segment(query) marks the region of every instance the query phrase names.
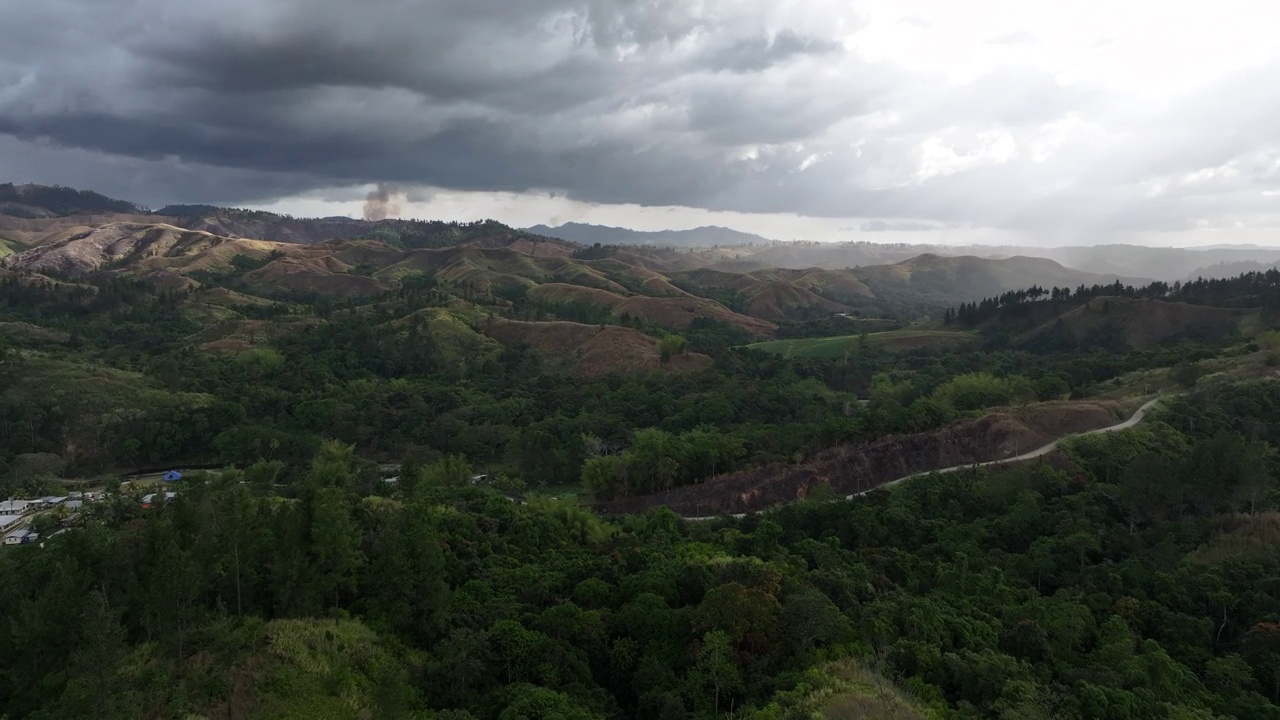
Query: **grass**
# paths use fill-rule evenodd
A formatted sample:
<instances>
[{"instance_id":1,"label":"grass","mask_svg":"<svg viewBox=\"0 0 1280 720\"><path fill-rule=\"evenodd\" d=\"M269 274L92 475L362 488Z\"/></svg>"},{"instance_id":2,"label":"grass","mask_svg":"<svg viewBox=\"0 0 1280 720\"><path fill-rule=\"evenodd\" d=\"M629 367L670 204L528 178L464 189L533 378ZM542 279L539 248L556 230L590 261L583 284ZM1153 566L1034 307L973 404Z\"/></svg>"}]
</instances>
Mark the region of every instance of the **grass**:
<instances>
[{"instance_id":1,"label":"grass","mask_svg":"<svg viewBox=\"0 0 1280 720\"><path fill-rule=\"evenodd\" d=\"M15 251L11 242L3 238L0 238L0 258L13 254Z\"/></svg>"},{"instance_id":2,"label":"grass","mask_svg":"<svg viewBox=\"0 0 1280 720\"><path fill-rule=\"evenodd\" d=\"M581 488L579 484L561 484L559 485L549 485L541 487L528 489L528 494L562 500L577 501Z\"/></svg>"},{"instance_id":3,"label":"grass","mask_svg":"<svg viewBox=\"0 0 1280 720\"><path fill-rule=\"evenodd\" d=\"M72 416L96 416L96 423L107 417L125 416L133 412L144 412L164 408L201 406L211 399L201 394L175 393L156 387L150 380L140 374L85 362L59 359L49 355L30 352L24 354L22 363L10 369L14 381L4 395L12 401L53 406Z\"/></svg>"},{"instance_id":4,"label":"grass","mask_svg":"<svg viewBox=\"0 0 1280 720\"><path fill-rule=\"evenodd\" d=\"M771 714L762 713L756 717L800 717L827 720L929 720L942 716L939 710L905 692L855 659L846 659L813 668L806 672L804 680L796 690L779 694L766 712L773 710Z\"/></svg>"},{"instance_id":5,"label":"grass","mask_svg":"<svg viewBox=\"0 0 1280 720\"><path fill-rule=\"evenodd\" d=\"M746 346L751 349L778 354L788 358L833 359L857 353L862 334L818 338L804 338L768 341L756 343ZM972 341L976 335L970 332L938 330L903 329L865 334L867 346L892 352L935 346L954 346Z\"/></svg>"}]
</instances>

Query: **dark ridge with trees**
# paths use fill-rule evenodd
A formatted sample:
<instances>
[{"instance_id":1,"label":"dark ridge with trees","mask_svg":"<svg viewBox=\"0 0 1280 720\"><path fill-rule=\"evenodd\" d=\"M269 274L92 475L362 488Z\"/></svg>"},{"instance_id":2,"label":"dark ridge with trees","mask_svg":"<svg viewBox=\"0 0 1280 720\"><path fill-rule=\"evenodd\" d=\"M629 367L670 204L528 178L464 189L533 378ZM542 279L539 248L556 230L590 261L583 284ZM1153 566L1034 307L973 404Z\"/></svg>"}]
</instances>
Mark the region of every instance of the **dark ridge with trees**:
<instances>
[{"instance_id":1,"label":"dark ridge with trees","mask_svg":"<svg viewBox=\"0 0 1280 720\"><path fill-rule=\"evenodd\" d=\"M145 207L131 202L110 198L89 190L79 190L63 186L19 185L3 182L0 186L0 213L24 217L64 216L81 213L109 213L142 214L148 212Z\"/></svg>"},{"instance_id":2,"label":"dark ridge with trees","mask_svg":"<svg viewBox=\"0 0 1280 720\"><path fill-rule=\"evenodd\" d=\"M1016 316L1018 307L1030 302L1049 302L1071 307L1096 297L1115 297L1161 299L1215 307L1236 308L1280 308L1280 270L1272 268L1263 272L1250 272L1228 278L1201 278L1186 282L1165 283L1159 281L1137 288L1119 283L1072 288L1049 288L1033 287L951 307L946 310L943 317L945 323L974 327L992 319Z\"/></svg>"}]
</instances>

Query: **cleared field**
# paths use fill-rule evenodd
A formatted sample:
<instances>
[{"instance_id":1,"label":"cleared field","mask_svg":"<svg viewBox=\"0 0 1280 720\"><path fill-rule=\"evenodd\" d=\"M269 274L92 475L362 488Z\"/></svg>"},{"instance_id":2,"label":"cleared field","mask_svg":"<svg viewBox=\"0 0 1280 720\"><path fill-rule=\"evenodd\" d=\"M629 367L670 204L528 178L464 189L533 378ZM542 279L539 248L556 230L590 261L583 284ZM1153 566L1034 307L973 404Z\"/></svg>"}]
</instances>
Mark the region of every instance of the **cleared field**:
<instances>
[{"instance_id":1,"label":"cleared field","mask_svg":"<svg viewBox=\"0 0 1280 720\"><path fill-rule=\"evenodd\" d=\"M822 359L838 358L858 351L860 338L865 337L868 347L897 352L926 347L953 347L973 341L976 336L971 332L936 330L903 329L858 335L849 335L820 338L805 338L778 340L755 343L747 346L752 349L779 354L788 358L792 357Z\"/></svg>"}]
</instances>

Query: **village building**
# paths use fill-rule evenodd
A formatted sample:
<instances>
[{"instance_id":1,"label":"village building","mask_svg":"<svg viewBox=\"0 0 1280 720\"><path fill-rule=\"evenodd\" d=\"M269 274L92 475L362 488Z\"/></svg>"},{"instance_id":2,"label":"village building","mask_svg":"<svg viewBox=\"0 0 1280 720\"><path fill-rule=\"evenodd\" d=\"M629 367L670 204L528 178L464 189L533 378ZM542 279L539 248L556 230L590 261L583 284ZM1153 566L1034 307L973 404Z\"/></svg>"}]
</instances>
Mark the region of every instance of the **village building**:
<instances>
[{"instance_id":1,"label":"village building","mask_svg":"<svg viewBox=\"0 0 1280 720\"><path fill-rule=\"evenodd\" d=\"M33 506L34 501L24 500L9 500L5 501L0 501L0 515L23 515L35 509Z\"/></svg>"},{"instance_id":2,"label":"village building","mask_svg":"<svg viewBox=\"0 0 1280 720\"><path fill-rule=\"evenodd\" d=\"M144 509L151 509L156 503L166 503L174 499L178 493L175 492L166 492L161 495L160 493L150 493L141 497L141 507Z\"/></svg>"},{"instance_id":3,"label":"village building","mask_svg":"<svg viewBox=\"0 0 1280 720\"><path fill-rule=\"evenodd\" d=\"M3 540L3 545L13 545L33 543L39 539L39 533L27 528L21 528L5 536Z\"/></svg>"}]
</instances>

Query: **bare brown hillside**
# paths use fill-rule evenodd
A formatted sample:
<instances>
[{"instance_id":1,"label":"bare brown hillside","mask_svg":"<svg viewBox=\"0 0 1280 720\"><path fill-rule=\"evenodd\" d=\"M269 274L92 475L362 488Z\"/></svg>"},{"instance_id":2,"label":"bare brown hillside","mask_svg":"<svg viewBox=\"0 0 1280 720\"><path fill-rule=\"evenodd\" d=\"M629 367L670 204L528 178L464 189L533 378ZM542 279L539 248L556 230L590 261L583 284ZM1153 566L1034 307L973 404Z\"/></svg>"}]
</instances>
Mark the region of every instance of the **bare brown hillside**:
<instances>
[{"instance_id":1,"label":"bare brown hillside","mask_svg":"<svg viewBox=\"0 0 1280 720\"><path fill-rule=\"evenodd\" d=\"M369 277L347 273L341 263L332 257L312 258L298 258L286 257L275 260L263 267L246 274L243 278L245 285L253 290L267 294L284 292L300 294L333 297L355 297L376 295L386 291L388 287Z\"/></svg>"},{"instance_id":2,"label":"bare brown hillside","mask_svg":"<svg viewBox=\"0 0 1280 720\"><path fill-rule=\"evenodd\" d=\"M1040 403L1023 408L1007 409L935 431L882 438L870 443L838 446L821 452L801 464L775 464L712 478L701 484L688 486L665 493L604 503L597 508L604 512L637 513L656 506L666 506L683 516L752 512L804 498L825 484L841 496L868 490L910 474L952 466L1016 456L1065 435L1114 424L1130 405L1113 401Z\"/></svg>"},{"instance_id":3,"label":"bare brown hillside","mask_svg":"<svg viewBox=\"0 0 1280 720\"><path fill-rule=\"evenodd\" d=\"M118 223L152 224L157 219L153 216L140 214L109 214L93 213L54 217L30 218L0 214L0 236L12 241L21 246L32 247L56 240L69 231L83 232L102 225Z\"/></svg>"},{"instance_id":4,"label":"bare brown hillside","mask_svg":"<svg viewBox=\"0 0 1280 720\"><path fill-rule=\"evenodd\" d=\"M232 239L203 232L191 231L165 224L110 223L92 228L72 228L58 232L57 237L45 238L41 246L5 257L2 262L9 267L37 272L51 271L71 277L79 277L116 264L133 274L140 275L163 268L179 271L222 268L236 255L262 256L281 246L277 243L255 240Z\"/></svg>"},{"instance_id":5,"label":"bare brown hillside","mask_svg":"<svg viewBox=\"0 0 1280 720\"><path fill-rule=\"evenodd\" d=\"M772 322L736 313L713 301L697 297L677 298L656 298L644 296L632 296L613 308L613 314L620 317L624 315L675 329L688 328L698 317L708 317L741 327L755 337L771 337L778 327Z\"/></svg>"}]
</instances>

